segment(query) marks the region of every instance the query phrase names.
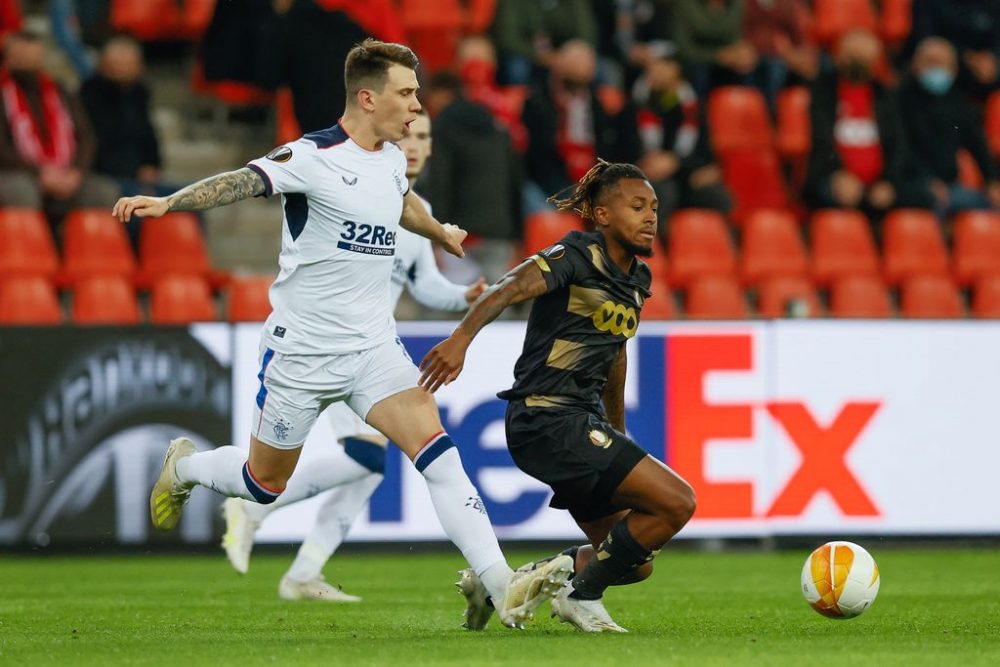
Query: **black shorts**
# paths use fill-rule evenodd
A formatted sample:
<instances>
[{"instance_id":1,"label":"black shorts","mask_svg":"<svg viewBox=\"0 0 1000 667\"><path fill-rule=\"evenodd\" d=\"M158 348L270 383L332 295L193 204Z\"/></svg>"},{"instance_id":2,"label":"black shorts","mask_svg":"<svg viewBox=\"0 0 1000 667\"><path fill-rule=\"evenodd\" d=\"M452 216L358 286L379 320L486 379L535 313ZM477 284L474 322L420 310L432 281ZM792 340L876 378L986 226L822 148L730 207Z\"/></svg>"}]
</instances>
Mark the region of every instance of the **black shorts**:
<instances>
[{"instance_id":1,"label":"black shorts","mask_svg":"<svg viewBox=\"0 0 1000 667\"><path fill-rule=\"evenodd\" d=\"M578 522L592 521L622 511L610 498L625 478L648 453L625 435L615 430L600 413L582 408L527 408L522 401L510 401L506 413L506 433L509 450L516 465L527 474L550 486L555 494L550 503L553 508L567 509Z\"/></svg>"}]
</instances>

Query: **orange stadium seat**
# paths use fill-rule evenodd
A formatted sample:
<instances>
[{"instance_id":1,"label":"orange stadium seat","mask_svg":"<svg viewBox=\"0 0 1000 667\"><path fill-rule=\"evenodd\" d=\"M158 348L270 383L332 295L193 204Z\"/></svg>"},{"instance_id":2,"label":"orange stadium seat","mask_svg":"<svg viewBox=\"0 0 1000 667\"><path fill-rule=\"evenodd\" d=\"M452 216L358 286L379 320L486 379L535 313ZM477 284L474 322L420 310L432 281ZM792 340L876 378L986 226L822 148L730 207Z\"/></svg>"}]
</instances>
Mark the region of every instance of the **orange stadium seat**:
<instances>
[{"instance_id":1,"label":"orange stadium seat","mask_svg":"<svg viewBox=\"0 0 1000 667\"><path fill-rule=\"evenodd\" d=\"M275 95L276 125L276 144L280 145L294 141L302 136L302 132L295 114L294 102L290 88L280 88Z\"/></svg>"},{"instance_id":2,"label":"orange stadium seat","mask_svg":"<svg viewBox=\"0 0 1000 667\"><path fill-rule=\"evenodd\" d=\"M168 275L158 279L152 286L150 321L155 324L188 324L194 322L215 321L216 311L207 280L195 275Z\"/></svg>"},{"instance_id":3,"label":"orange stadium seat","mask_svg":"<svg viewBox=\"0 0 1000 667\"><path fill-rule=\"evenodd\" d=\"M765 279L782 276L805 276L808 272L808 260L805 248L800 235L799 226L792 213L784 210L762 209L751 214L743 226L742 242L741 273L745 283L754 285Z\"/></svg>"},{"instance_id":4,"label":"orange stadium seat","mask_svg":"<svg viewBox=\"0 0 1000 667\"><path fill-rule=\"evenodd\" d=\"M148 218L143 220L140 236L140 255L143 285L161 276L168 274L190 274L207 276L211 269L205 242L195 216L190 213L171 213L159 218Z\"/></svg>"},{"instance_id":5,"label":"orange stadium seat","mask_svg":"<svg viewBox=\"0 0 1000 667\"><path fill-rule=\"evenodd\" d=\"M418 55L424 67L433 72L450 66L453 62L458 43L462 35L464 24L464 9L457 0L398 0L399 15L410 46Z\"/></svg>"},{"instance_id":6,"label":"orange stadium seat","mask_svg":"<svg viewBox=\"0 0 1000 667\"><path fill-rule=\"evenodd\" d=\"M18 208L0 209L0 277L5 278L16 275L39 275L49 278L55 275L58 268L58 258L49 225L43 213L34 209Z\"/></svg>"},{"instance_id":7,"label":"orange stadium seat","mask_svg":"<svg viewBox=\"0 0 1000 667\"><path fill-rule=\"evenodd\" d=\"M229 286L229 301L228 318L230 322L261 322L267 319L271 311L268 292L270 286L274 279L270 276L247 276L245 277L234 277Z\"/></svg>"},{"instance_id":8,"label":"orange stadium seat","mask_svg":"<svg viewBox=\"0 0 1000 667\"><path fill-rule=\"evenodd\" d=\"M968 285L981 276L1000 274L1000 213L987 211L968 211L957 215L954 226L954 275L960 285Z\"/></svg>"},{"instance_id":9,"label":"orange stadium seat","mask_svg":"<svg viewBox=\"0 0 1000 667\"><path fill-rule=\"evenodd\" d=\"M975 160L967 150L963 149L958 149L956 156L956 160L958 168L959 182L964 186L971 189L982 189L984 185L983 176Z\"/></svg>"},{"instance_id":10,"label":"orange stadium seat","mask_svg":"<svg viewBox=\"0 0 1000 667\"><path fill-rule=\"evenodd\" d=\"M138 303L133 285L126 277L111 275L97 275L80 279L75 286L73 294L72 321L77 324L92 325L116 325L139 324L141 317Z\"/></svg>"},{"instance_id":11,"label":"orange stadium seat","mask_svg":"<svg viewBox=\"0 0 1000 667\"><path fill-rule=\"evenodd\" d=\"M211 21L215 6L215 0L185 0L181 3L176 0L112 0L110 11L110 24L114 30L128 33L143 41L178 39L196 41L201 37Z\"/></svg>"},{"instance_id":12,"label":"orange stadium seat","mask_svg":"<svg viewBox=\"0 0 1000 667\"><path fill-rule=\"evenodd\" d=\"M814 33L817 40L824 49L830 50L842 35L854 28L862 28L878 34L875 9L872 0L815 0L813 14L814 24Z\"/></svg>"},{"instance_id":13,"label":"orange stadium seat","mask_svg":"<svg viewBox=\"0 0 1000 667\"><path fill-rule=\"evenodd\" d=\"M985 110L985 134L991 151L996 158L1000 159L1000 91L996 91L990 95Z\"/></svg>"},{"instance_id":14,"label":"orange stadium seat","mask_svg":"<svg viewBox=\"0 0 1000 667\"><path fill-rule=\"evenodd\" d=\"M664 251L658 240L654 241L653 250L654 254L649 257L642 257L641 260L648 266L653 277L654 281L659 280L666 281L669 276L668 262Z\"/></svg>"},{"instance_id":15,"label":"orange stadium seat","mask_svg":"<svg viewBox=\"0 0 1000 667\"><path fill-rule=\"evenodd\" d=\"M806 317L819 317L822 313L822 307L816 291L810 280L804 277L794 276L783 276L767 279L758 286L758 312L762 317L773 318L779 318L787 316L790 303L794 301L804 302L806 306Z\"/></svg>"},{"instance_id":16,"label":"orange stadium seat","mask_svg":"<svg viewBox=\"0 0 1000 667\"><path fill-rule=\"evenodd\" d=\"M959 294L951 278L947 276L929 275L931 276L917 276L907 279L902 285L900 293L900 308L903 315L909 318L959 318L964 316L964 311Z\"/></svg>"},{"instance_id":17,"label":"orange stadium seat","mask_svg":"<svg viewBox=\"0 0 1000 667\"><path fill-rule=\"evenodd\" d=\"M123 225L106 210L102 209L72 211L65 221L63 231L63 268L61 276L66 285L88 276L112 274L132 278L136 270L136 262Z\"/></svg>"},{"instance_id":18,"label":"orange stadium seat","mask_svg":"<svg viewBox=\"0 0 1000 667\"><path fill-rule=\"evenodd\" d=\"M916 209L898 209L889 213L884 220L883 245L884 255L884 275L889 285L896 285L905 278L915 275L946 275L949 271L949 258L936 216L929 211Z\"/></svg>"},{"instance_id":19,"label":"orange stadium seat","mask_svg":"<svg viewBox=\"0 0 1000 667\"><path fill-rule=\"evenodd\" d=\"M643 305L641 315L642 321L677 319L678 313L674 297L666 282L654 274L650 289L652 296L647 299Z\"/></svg>"},{"instance_id":20,"label":"orange stadium seat","mask_svg":"<svg viewBox=\"0 0 1000 667\"><path fill-rule=\"evenodd\" d=\"M811 232L814 280L821 285L827 285L837 278L850 275L875 275L878 271L878 258L868 221L862 213L852 210L827 209L815 212L811 222Z\"/></svg>"},{"instance_id":21,"label":"orange stadium seat","mask_svg":"<svg viewBox=\"0 0 1000 667\"><path fill-rule=\"evenodd\" d=\"M684 209L674 213L669 221L669 256L670 282L675 285L685 286L695 278L706 275L733 275L736 269L736 256L732 241L724 218L715 211L695 209Z\"/></svg>"},{"instance_id":22,"label":"orange stadium seat","mask_svg":"<svg viewBox=\"0 0 1000 667\"><path fill-rule=\"evenodd\" d=\"M833 316L841 318L890 318L893 314L893 309L888 292L881 279L873 275L854 275L840 278L833 282L830 291L830 312Z\"/></svg>"},{"instance_id":23,"label":"orange stadium seat","mask_svg":"<svg viewBox=\"0 0 1000 667\"><path fill-rule=\"evenodd\" d=\"M987 319L1000 319L1000 275L992 275L981 278L977 281L973 290L972 311L976 317Z\"/></svg>"},{"instance_id":24,"label":"orange stadium seat","mask_svg":"<svg viewBox=\"0 0 1000 667\"><path fill-rule=\"evenodd\" d=\"M753 211L766 208L777 209L787 208L789 205L787 188L776 151L772 148L730 150L720 155L720 159L724 180L735 201L731 219L740 226Z\"/></svg>"},{"instance_id":25,"label":"orange stadium seat","mask_svg":"<svg viewBox=\"0 0 1000 667\"><path fill-rule=\"evenodd\" d=\"M811 145L811 122L809 113L810 97L809 89L805 86L795 86L784 89L780 92L777 99L777 147L781 155L787 158L800 158L808 155Z\"/></svg>"},{"instance_id":26,"label":"orange stadium seat","mask_svg":"<svg viewBox=\"0 0 1000 667\"><path fill-rule=\"evenodd\" d=\"M772 148L774 141L773 134L764 97L757 89L746 86L723 86L710 93L708 104L708 124L713 147L720 154L736 149L753 149Z\"/></svg>"},{"instance_id":27,"label":"orange stadium seat","mask_svg":"<svg viewBox=\"0 0 1000 667\"><path fill-rule=\"evenodd\" d=\"M586 231L586 226L580 217L573 213L558 211L543 211L528 216L524 224L524 255L529 256L556 243L571 231Z\"/></svg>"},{"instance_id":28,"label":"orange stadium seat","mask_svg":"<svg viewBox=\"0 0 1000 667\"><path fill-rule=\"evenodd\" d=\"M886 44L893 48L900 46L909 37L912 27L912 0L881 0L881 9L879 19L881 35Z\"/></svg>"},{"instance_id":29,"label":"orange stadium seat","mask_svg":"<svg viewBox=\"0 0 1000 667\"><path fill-rule=\"evenodd\" d=\"M52 283L41 275L27 275L9 278L5 273L4 279L0 284L0 324L11 325L46 325L62 323L63 317L56 292Z\"/></svg>"},{"instance_id":30,"label":"orange stadium seat","mask_svg":"<svg viewBox=\"0 0 1000 667\"><path fill-rule=\"evenodd\" d=\"M698 278L691 283L687 291L686 310L689 319L745 319L749 317L749 309L742 288L736 278L729 276L713 275Z\"/></svg>"}]
</instances>

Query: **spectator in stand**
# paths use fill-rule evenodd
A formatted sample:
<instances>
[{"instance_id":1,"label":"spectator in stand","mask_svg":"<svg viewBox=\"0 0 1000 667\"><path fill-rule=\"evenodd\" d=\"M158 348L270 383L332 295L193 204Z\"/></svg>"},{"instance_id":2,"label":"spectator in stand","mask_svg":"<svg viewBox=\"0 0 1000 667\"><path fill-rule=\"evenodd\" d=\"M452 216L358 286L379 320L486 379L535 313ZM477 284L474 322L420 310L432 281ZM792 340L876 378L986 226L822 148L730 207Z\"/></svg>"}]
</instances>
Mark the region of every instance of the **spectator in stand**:
<instances>
[{"instance_id":1,"label":"spectator in stand","mask_svg":"<svg viewBox=\"0 0 1000 667\"><path fill-rule=\"evenodd\" d=\"M988 149L977 112L967 98L958 92L954 84L958 70L957 54L953 46L942 38L933 37L923 40L916 48L911 73L902 84L900 92L900 106L904 111L902 121L912 153L925 177L930 181L930 189L934 196L935 209L942 218L962 209L1000 207L1000 185L997 168ZM960 183L956 154L959 149L966 149L976 161L987 185L986 192L966 188Z\"/></svg>"},{"instance_id":2,"label":"spectator in stand","mask_svg":"<svg viewBox=\"0 0 1000 667\"><path fill-rule=\"evenodd\" d=\"M821 73L812 86L810 110L812 140L806 182L806 197L813 207L859 208L876 217L893 206L930 206L929 193L918 190L916 174L907 164L907 149L895 92L875 81L873 72L882 57L882 46L877 37L869 32L857 29L845 33L836 47L835 70Z\"/></svg>"},{"instance_id":3,"label":"spectator in stand","mask_svg":"<svg viewBox=\"0 0 1000 667\"><path fill-rule=\"evenodd\" d=\"M774 110L778 94L791 78L800 81L811 81L816 74L818 63L818 52L809 42L804 25L810 10L804 0L746 0L746 13L743 26L743 36L758 54L759 63L752 77L755 86L762 90L772 110Z\"/></svg>"},{"instance_id":4,"label":"spectator in stand","mask_svg":"<svg viewBox=\"0 0 1000 667\"><path fill-rule=\"evenodd\" d=\"M493 44L489 38L481 36L466 37L459 43L457 55L458 72L464 86L465 96L468 100L485 106L507 130L517 151L522 153L527 147L527 136L520 115L520 108L516 108L502 91L496 80L496 56Z\"/></svg>"},{"instance_id":5,"label":"spectator in stand","mask_svg":"<svg viewBox=\"0 0 1000 667\"><path fill-rule=\"evenodd\" d=\"M675 209L685 207L712 209L725 214L732 208L731 198L722 181L721 170L715 161L697 98L691 85L683 79L680 63L676 59L665 57L650 61L634 89L634 97L638 107L638 126L643 154L638 164L647 176L659 199L658 220L661 237L665 236L665 223Z\"/></svg>"},{"instance_id":6,"label":"spectator in stand","mask_svg":"<svg viewBox=\"0 0 1000 667\"><path fill-rule=\"evenodd\" d=\"M89 173L94 158L96 141L85 111L77 97L68 93L42 71L46 53L41 37L27 30L10 34L4 45L4 61L0 71L0 98L4 104L0 116L0 205L44 208L54 225L71 209L77 207L109 207L116 201L119 191L113 180Z\"/></svg>"},{"instance_id":7,"label":"spectator in stand","mask_svg":"<svg viewBox=\"0 0 1000 667\"><path fill-rule=\"evenodd\" d=\"M630 89L648 64L657 58L676 55L673 31L673 0L599 0L598 21L602 37L601 41L610 43L601 47L606 53L614 53L614 57L625 65L624 84Z\"/></svg>"},{"instance_id":8,"label":"spectator in stand","mask_svg":"<svg viewBox=\"0 0 1000 667\"><path fill-rule=\"evenodd\" d=\"M529 140L526 160L530 182L525 184L525 207L527 214L550 207L545 200L576 183L596 162L597 156L612 162L636 162L640 151L634 108L629 103L619 112L613 115L607 112L596 95L595 78L596 58L594 49L583 40L573 40L563 45L557 53L548 76L539 78L525 103L523 117Z\"/></svg>"},{"instance_id":9,"label":"spectator in stand","mask_svg":"<svg viewBox=\"0 0 1000 667\"><path fill-rule=\"evenodd\" d=\"M910 38L909 51L913 51L916 45L928 36L939 36L953 44L958 51L959 71L957 79L960 89L981 100L1000 86L1000 0L913 0L913 26Z\"/></svg>"},{"instance_id":10,"label":"spectator in stand","mask_svg":"<svg viewBox=\"0 0 1000 667\"><path fill-rule=\"evenodd\" d=\"M595 48L597 41L597 27L590 0L547 0L543 2L516 0L499 0L493 26L496 45L501 56L502 70L502 84L529 84L536 69L550 69L556 51L565 43L571 40L582 40Z\"/></svg>"},{"instance_id":11,"label":"spectator in stand","mask_svg":"<svg viewBox=\"0 0 1000 667\"><path fill-rule=\"evenodd\" d=\"M435 112L432 124L434 147L424 190L438 218L458 225L469 232L469 240L465 243L466 255L478 265L469 269L474 278L483 274L491 284L507 271L513 257L515 242L520 238L520 165L507 131L496 121L487 108L463 97L461 79L453 72L441 71L432 76L427 86L427 106ZM453 266L445 274L456 275Z\"/></svg>"},{"instance_id":12,"label":"spectator in stand","mask_svg":"<svg viewBox=\"0 0 1000 667\"><path fill-rule=\"evenodd\" d=\"M744 0L674 0L674 39L679 55L689 79L700 99L706 99L710 89L720 85L749 83L749 77L758 65L758 54L752 45L742 37L745 9Z\"/></svg>"}]
</instances>

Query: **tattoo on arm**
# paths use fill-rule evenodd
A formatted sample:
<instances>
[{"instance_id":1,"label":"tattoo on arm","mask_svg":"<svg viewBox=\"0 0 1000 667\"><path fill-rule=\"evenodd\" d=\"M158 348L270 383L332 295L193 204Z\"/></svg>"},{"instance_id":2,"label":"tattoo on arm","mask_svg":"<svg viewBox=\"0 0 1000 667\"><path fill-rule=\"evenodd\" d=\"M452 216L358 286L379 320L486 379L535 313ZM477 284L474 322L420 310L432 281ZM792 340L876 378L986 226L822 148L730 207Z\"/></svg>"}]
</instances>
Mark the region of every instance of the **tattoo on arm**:
<instances>
[{"instance_id":1,"label":"tattoo on arm","mask_svg":"<svg viewBox=\"0 0 1000 667\"><path fill-rule=\"evenodd\" d=\"M621 432L625 433L625 419L624 390L627 367L626 346L622 345L619 355L612 363L608 375L608 380L603 391L603 401L607 417L612 426Z\"/></svg>"},{"instance_id":2,"label":"tattoo on arm","mask_svg":"<svg viewBox=\"0 0 1000 667\"><path fill-rule=\"evenodd\" d=\"M534 261L529 259L508 273L485 291L473 304L458 327L471 339L486 325L502 313L508 306L541 296L548 290L542 271Z\"/></svg>"},{"instance_id":3,"label":"tattoo on arm","mask_svg":"<svg viewBox=\"0 0 1000 667\"><path fill-rule=\"evenodd\" d=\"M220 174L204 179L184 188L169 196L167 200L169 211L190 211L205 210L225 205L265 193L265 183L259 174L248 168L242 168L237 170Z\"/></svg>"}]
</instances>

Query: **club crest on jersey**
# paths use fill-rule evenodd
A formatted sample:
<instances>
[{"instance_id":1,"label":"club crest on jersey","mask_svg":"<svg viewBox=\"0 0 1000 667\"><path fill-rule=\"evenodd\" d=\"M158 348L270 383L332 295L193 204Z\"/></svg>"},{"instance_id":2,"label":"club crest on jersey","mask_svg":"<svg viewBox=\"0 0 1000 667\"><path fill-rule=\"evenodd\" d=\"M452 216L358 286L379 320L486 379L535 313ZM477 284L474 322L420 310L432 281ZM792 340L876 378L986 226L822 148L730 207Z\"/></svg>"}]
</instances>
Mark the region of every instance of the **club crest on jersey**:
<instances>
[{"instance_id":1,"label":"club crest on jersey","mask_svg":"<svg viewBox=\"0 0 1000 667\"><path fill-rule=\"evenodd\" d=\"M272 427L276 440L282 441L286 440L292 428L291 424L287 421L280 417L274 420Z\"/></svg>"},{"instance_id":2,"label":"club crest on jersey","mask_svg":"<svg viewBox=\"0 0 1000 667\"><path fill-rule=\"evenodd\" d=\"M552 260L560 259L565 253L565 247L561 244L556 244L541 251L540 254L549 259L554 259Z\"/></svg>"},{"instance_id":3,"label":"club crest on jersey","mask_svg":"<svg viewBox=\"0 0 1000 667\"><path fill-rule=\"evenodd\" d=\"M341 176L343 182L348 186L352 186L356 184L358 180L358 176L350 177L345 175Z\"/></svg>"},{"instance_id":4,"label":"club crest on jersey","mask_svg":"<svg viewBox=\"0 0 1000 667\"><path fill-rule=\"evenodd\" d=\"M593 445L603 449L609 448L612 443L611 437L606 433L597 429L592 429L588 434L589 439Z\"/></svg>"},{"instance_id":5,"label":"club crest on jersey","mask_svg":"<svg viewBox=\"0 0 1000 667\"><path fill-rule=\"evenodd\" d=\"M288 161L293 156L292 150L286 146L279 146L267 154L266 158L274 162L283 163Z\"/></svg>"}]
</instances>

